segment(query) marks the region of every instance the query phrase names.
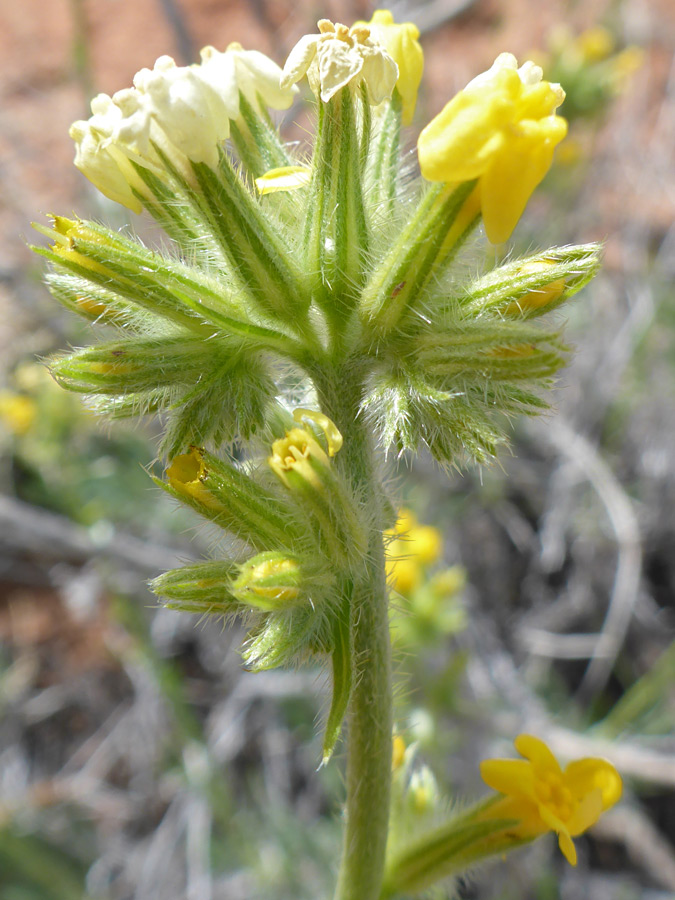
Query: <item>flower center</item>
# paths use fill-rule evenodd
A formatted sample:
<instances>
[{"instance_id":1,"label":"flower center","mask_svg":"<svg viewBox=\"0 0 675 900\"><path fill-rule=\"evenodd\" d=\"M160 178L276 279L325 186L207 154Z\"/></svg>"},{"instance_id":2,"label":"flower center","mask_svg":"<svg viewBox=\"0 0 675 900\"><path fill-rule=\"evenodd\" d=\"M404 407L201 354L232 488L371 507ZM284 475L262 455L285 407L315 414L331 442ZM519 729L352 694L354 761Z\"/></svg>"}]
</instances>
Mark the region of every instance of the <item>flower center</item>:
<instances>
[{"instance_id":1,"label":"flower center","mask_svg":"<svg viewBox=\"0 0 675 900\"><path fill-rule=\"evenodd\" d=\"M564 784L560 776L554 772L546 772L537 776L535 783L535 793L540 802L548 808L556 817L565 822L571 817L575 804L574 799L570 791Z\"/></svg>"}]
</instances>

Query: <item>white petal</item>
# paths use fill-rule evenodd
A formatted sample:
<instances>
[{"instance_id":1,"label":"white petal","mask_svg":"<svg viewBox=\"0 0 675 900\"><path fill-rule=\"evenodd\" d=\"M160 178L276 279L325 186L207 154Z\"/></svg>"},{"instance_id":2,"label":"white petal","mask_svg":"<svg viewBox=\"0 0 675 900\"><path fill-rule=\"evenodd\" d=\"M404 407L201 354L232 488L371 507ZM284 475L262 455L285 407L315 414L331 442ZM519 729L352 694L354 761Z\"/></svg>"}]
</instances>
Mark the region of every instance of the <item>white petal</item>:
<instances>
[{"instance_id":1,"label":"white petal","mask_svg":"<svg viewBox=\"0 0 675 900\"><path fill-rule=\"evenodd\" d=\"M319 70L319 77L321 88L321 100L327 102L342 88L361 72L364 64L363 56L356 47L352 47L341 39L323 41L318 48Z\"/></svg>"},{"instance_id":2,"label":"white petal","mask_svg":"<svg viewBox=\"0 0 675 900\"><path fill-rule=\"evenodd\" d=\"M232 52L235 64L237 85L252 105L257 103L257 94L261 97L265 104L275 109L287 109L292 105L294 97L299 91L294 85L281 87L282 70L277 64L263 53L253 50L249 51L243 50L237 46Z\"/></svg>"},{"instance_id":3,"label":"white petal","mask_svg":"<svg viewBox=\"0 0 675 900\"><path fill-rule=\"evenodd\" d=\"M300 80L307 72L317 52L317 47L320 42L320 35L305 35L298 42L291 51L285 63L280 81L281 88L286 88Z\"/></svg>"}]
</instances>

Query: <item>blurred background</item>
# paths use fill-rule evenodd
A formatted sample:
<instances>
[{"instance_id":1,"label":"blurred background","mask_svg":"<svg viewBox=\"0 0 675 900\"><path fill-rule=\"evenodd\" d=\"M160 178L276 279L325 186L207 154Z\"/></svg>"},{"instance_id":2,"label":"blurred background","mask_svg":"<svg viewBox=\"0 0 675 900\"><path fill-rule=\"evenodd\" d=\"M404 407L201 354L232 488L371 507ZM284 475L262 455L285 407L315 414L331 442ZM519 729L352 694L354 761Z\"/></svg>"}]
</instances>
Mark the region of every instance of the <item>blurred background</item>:
<instances>
[{"instance_id":1,"label":"blurred background","mask_svg":"<svg viewBox=\"0 0 675 900\"><path fill-rule=\"evenodd\" d=\"M294 42L323 16L348 23L371 17L372 3L295 0L0 0L0 878L1 900L313 900L330 895L339 853L342 757L320 772L317 726L327 708L326 674L313 670L248 674L241 667L238 631L157 607L144 582L168 568L208 554L212 536L152 487L158 424L106 427L52 382L39 360L63 348L91 343L93 332L48 297L41 264L29 251L30 221L50 212L96 217L123 227L127 213L97 194L73 166L69 123L87 116L90 97L130 85L134 72L168 52L182 65L197 60L199 47L238 41L283 62ZM554 393L555 414L534 422L514 422L513 447L494 467L446 476L425 457L391 470L393 490L425 529L418 553L394 570L398 731L434 771L440 791L464 801L482 794L476 760L511 753L511 738L524 729L544 737L562 758L605 754L625 776L625 799L580 841L578 868L567 867L551 837L454 887L458 897L474 900L665 900L675 893L675 160L675 8L670 0L431 0L390 4L397 19L415 21L422 31L427 73L406 152L414 152L416 130L504 49L542 64L548 80L564 82L570 135L515 233L513 254L561 243L603 240L606 246L604 271L563 314L575 355ZM306 113L291 109L283 126L290 139L302 138ZM465 260L475 271L495 258L489 250ZM149 224L130 214L135 231L152 241Z\"/></svg>"}]
</instances>

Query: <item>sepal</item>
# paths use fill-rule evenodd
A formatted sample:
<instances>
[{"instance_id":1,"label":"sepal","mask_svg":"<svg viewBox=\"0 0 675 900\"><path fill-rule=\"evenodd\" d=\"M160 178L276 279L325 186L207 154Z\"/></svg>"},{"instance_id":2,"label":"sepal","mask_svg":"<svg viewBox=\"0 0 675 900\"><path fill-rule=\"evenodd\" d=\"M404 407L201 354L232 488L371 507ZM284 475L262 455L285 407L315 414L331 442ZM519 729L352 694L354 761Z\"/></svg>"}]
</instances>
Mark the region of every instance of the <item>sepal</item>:
<instances>
[{"instance_id":1,"label":"sepal","mask_svg":"<svg viewBox=\"0 0 675 900\"><path fill-rule=\"evenodd\" d=\"M192 448L189 453L175 457L167 471L167 482L155 479L156 483L170 494L191 506L199 513L261 551L292 546L302 539L303 532L296 523L293 509L279 496L240 470L202 449Z\"/></svg>"},{"instance_id":2,"label":"sepal","mask_svg":"<svg viewBox=\"0 0 675 900\"><path fill-rule=\"evenodd\" d=\"M353 664L350 623L350 606L347 597L335 614L333 624L333 643L331 653L332 687L331 703L324 731L322 765L329 762L339 738L351 695L353 680Z\"/></svg>"},{"instance_id":3,"label":"sepal","mask_svg":"<svg viewBox=\"0 0 675 900\"><path fill-rule=\"evenodd\" d=\"M570 299L594 277L600 268L602 245L595 243L557 247L510 262L498 267L475 281L467 288L466 295L456 301L465 311L475 315L488 311L510 318L532 318L548 312Z\"/></svg>"},{"instance_id":4,"label":"sepal","mask_svg":"<svg viewBox=\"0 0 675 900\"><path fill-rule=\"evenodd\" d=\"M165 605L169 608L195 613L228 615L240 612L239 604L232 591L232 581L237 569L236 564L231 561L223 561L219 560L194 564L169 571L151 581L149 585L151 591L164 599Z\"/></svg>"}]
</instances>

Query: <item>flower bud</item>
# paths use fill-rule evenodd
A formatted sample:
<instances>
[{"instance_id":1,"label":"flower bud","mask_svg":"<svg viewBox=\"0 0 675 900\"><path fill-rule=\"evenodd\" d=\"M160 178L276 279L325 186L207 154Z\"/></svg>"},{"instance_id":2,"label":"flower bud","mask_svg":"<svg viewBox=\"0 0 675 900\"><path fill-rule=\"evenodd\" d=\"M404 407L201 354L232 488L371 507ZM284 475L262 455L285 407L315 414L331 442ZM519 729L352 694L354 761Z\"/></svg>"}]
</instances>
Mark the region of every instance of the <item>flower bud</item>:
<instances>
[{"instance_id":1,"label":"flower bud","mask_svg":"<svg viewBox=\"0 0 675 900\"><path fill-rule=\"evenodd\" d=\"M370 31L371 39L383 45L398 67L398 78L396 82L396 88L402 99L402 120L406 126L412 121L419 87L423 73L424 61L423 51L418 41L420 35L419 29L411 22L396 24L390 11L382 9L374 12L371 20L367 25Z\"/></svg>"},{"instance_id":2,"label":"flower bud","mask_svg":"<svg viewBox=\"0 0 675 900\"><path fill-rule=\"evenodd\" d=\"M232 589L234 594L240 602L265 611L273 611L297 604L305 595L303 590L304 580L299 561L280 552L273 551L256 555L240 566L238 577L233 581Z\"/></svg>"},{"instance_id":3,"label":"flower bud","mask_svg":"<svg viewBox=\"0 0 675 900\"><path fill-rule=\"evenodd\" d=\"M544 284L536 289L525 294L505 308L504 313L508 315L534 311L553 304L560 299L564 292L566 285L564 276ZM544 259L523 264L519 270L519 274L524 276L531 275L537 276L544 275L557 265L555 260Z\"/></svg>"}]
</instances>

